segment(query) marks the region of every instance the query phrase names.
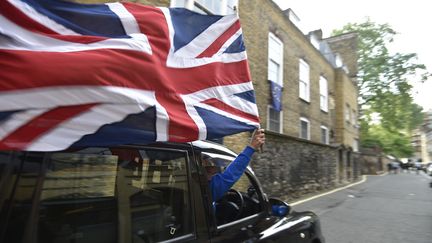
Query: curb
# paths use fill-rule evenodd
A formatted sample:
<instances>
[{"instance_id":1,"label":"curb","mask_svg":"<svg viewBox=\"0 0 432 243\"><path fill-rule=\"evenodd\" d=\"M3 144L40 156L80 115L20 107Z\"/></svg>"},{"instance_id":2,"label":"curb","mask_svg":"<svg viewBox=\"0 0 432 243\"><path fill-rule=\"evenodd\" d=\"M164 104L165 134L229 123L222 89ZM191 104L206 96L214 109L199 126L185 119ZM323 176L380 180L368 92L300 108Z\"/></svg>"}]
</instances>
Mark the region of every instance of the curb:
<instances>
[{"instance_id":1,"label":"curb","mask_svg":"<svg viewBox=\"0 0 432 243\"><path fill-rule=\"evenodd\" d=\"M331 190L331 191L319 194L308 198L297 201L296 201L289 203L287 203L291 206L299 205L300 204L317 198L334 193L335 192L348 188L362 183L366 181L367 180L367 176L366 175L362 175L362 180L359 181L336 189ZM379 175L380 176L386 175L386 173Z\"/></svg>"}]
</instances>

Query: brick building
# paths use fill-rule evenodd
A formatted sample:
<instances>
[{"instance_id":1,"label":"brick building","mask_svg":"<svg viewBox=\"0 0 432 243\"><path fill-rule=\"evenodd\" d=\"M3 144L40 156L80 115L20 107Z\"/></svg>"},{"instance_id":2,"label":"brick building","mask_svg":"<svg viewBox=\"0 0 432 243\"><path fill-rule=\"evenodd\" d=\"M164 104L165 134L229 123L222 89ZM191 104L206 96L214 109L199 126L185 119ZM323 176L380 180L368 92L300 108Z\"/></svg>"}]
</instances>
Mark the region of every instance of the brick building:
<instances>
[{"instance_id":1,"label":"brick building","mask_svg":"<svg viewBox=\"0 0 432 243\"><path fill-rule=\"evenodd\" d=\"M290 9L283 11L272 1L252 0L248 1L239 1L238 9L248 53L248 57L262 125L267 130L267 141L264 153L256 155L256 162L252 165L257 173L262 179L267 190L293 199L299 191L305 193L323 190L357 179L360 172L359 164L354 160L353 152L357 151L359 134L357 121L358 113L357 102L358 92L355 79L357 71L357 34L351 33L324 39L320 30L310 32L306 35L296 24L296 14ZM283 110L279 112L272 108L269 79L283 86L281 102ZM224 143L239 152L244 145L241 140L245 141L249 134L224 138Z\"/></svg>"}]
</instances>

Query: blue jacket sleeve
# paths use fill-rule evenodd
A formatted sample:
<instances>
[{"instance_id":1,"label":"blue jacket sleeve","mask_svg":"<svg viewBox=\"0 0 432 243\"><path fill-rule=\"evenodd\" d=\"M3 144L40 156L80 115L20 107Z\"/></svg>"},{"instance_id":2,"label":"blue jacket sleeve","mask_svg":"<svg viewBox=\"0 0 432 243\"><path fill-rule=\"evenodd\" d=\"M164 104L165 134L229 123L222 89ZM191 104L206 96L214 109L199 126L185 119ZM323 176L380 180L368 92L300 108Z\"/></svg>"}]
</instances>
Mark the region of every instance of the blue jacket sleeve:
<instances>
[{"instance_id":1,"label":"blue jacket sleeve","mask_svg":"<svg viewBox=\"0 0 432 243\"><path fill-rule=\"evenodd\" d=\"M215 174L211 179L210 183L210 187L212 194L213 201L219 200L235 183L242 175L248 165L250 160L252 156L255 151L251 146L247 146L237 157L234 161L230 163L223 173Z\"/></svg>"}]
</instances>

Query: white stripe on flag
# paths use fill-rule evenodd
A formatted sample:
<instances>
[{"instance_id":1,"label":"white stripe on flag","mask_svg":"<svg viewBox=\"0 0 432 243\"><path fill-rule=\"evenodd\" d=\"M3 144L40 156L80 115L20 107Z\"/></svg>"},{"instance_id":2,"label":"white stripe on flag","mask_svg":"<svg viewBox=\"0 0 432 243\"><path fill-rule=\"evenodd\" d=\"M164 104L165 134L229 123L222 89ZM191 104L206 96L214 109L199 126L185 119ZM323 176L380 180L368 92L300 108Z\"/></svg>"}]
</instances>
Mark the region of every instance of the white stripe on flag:
<instances>
[{"instance_id":1,"label":"white stripe on flag","mask_svg":"<svg viewBox=\"0 0 432 243\"><path fill-rule=\"evenodd\" d=\"M60 124L55 128L49 131L45 134L32 142L26 149L29 151L45 151L62 150L67 148L85 135L95 133L101 126L120 121L130 114L138 113L148 108L137 105L116 105L106 104L93 107L89 110L66 121Z\"/></svg>"},{"instance_id":2,"label":"white stripe on flag","mask_svg":"<svg viewBox=\"0 0 432 243\"><path fill-rule=\"evenodd\" d=\"M194 93L183 96L185 101L187 105L195 105L212 98L215 98L229 105L246 113L253 115L258 116L258 111L255 103L249 101L239 97L234 95L235 94L253 90L252 82L245 83L232 85L220 86L208 88Z\"/></svg>"},{"instance_id":3,"label":"white stripe on flag","mask_svg":"<svg viewBox=\"0 0 432 243\"><path fill-rule=\"evenodd\" d=\"M201 103L194 106L199 107L200 107L204 109L212 111L218 114L226 117L232 119L242 122L246 124L251 125L257 127L259 126L259 123L255 122L250 120L236 115L232 113L226 112L217 108L210 106L206 104Z\"/></svg>"},{"instance_id":4,"label":"white stripe on flag","mask_svg":"<svg viewBox=\"0 0 432 243\"><path fill-rule=\"evenodd\" d=\"M175 52L175 55L185 57L193 58L197 56L207 49L208 47L230 27L238 20L238 16L234 14L232 15L228 15L223 17L215 23L210 26L185 46Z\"/></svg>"},{"instance_id":5,"label":"white stripe on flag","mask_svg":"<svg viewBox=\"0 0 432 243\"><path fill-rule=\"evenodd\" d=\"M225 50L241 35L242 35L242 31L241 29L239 30L233 35L223 44L219 50L215 55L222 55Z\"/></svg>"},{"instance_id":6,"label":"white stripe on flag","mask_svg":"<svg viewBox=\"0 0 432 243\"><path fill-rule=\"evenodd\" d=\"M151 54L152 50L147 38L144 34L131 34L129 38L113 38L87 44L78 43L65 41L52 38L26 30L17 25L1 15L0 16L0 49L13 50L45 51L50 52L71 52L101 49L119 49L139 51Z\"/></svg>"},{"instance_id":7,"label":"white stripe on flag","mask_svg":"<svg viewBox=\"0 0 432 243\"><path fill-rule=\"evenodd\" d=\"M156 101L156 141L168 141L169 137L169 116L165 108Z\"/></svg>"},{"instance_id":8,"label":"white stripe on flag","mask_svg":"<svg viewBox=\"0 0 432 243\"><path fill-rule=\"evenodd\" d=\"M133 34L140 33L140 30L136 20L134 16L125 8L123 4L122 4L118 2L116 3L106 3L106 4L110 9L112 11L119 17L122 24L127 35Z\"/></svg>"},{"instance_id":9,"label":"white stripe on flag","mask_svg":"<svg viewBox=\"0 0 432 243\"><path fill-rule=\"evenodd\" d=\"M17 112L13 114L0 124L0 140L2 140L17 129L26 124L33 119L49 110L50 109L35 109L33 110L29 110Z\"/></svg>"},{"instance_id":10,"label":"white stripe on flag","mask_svg":"<svg viewBox=\"0 0 432 243\"><path fill-rule=\"evenodd\" d=\"M217 99L237 109L249 114L253 115L258 116L258 112L256 104L248 101L244 99L234 95L233 96L227 97L228 96L223 96Z\"/></svg>"},{"instance_id":11,"label":"white stripe on flag","mask_svg":"<svg viewBox=\"0 0 432 243\"><path fill-rule=\"evenodd\" d=\"M46 16L41 14L38 12L32 7L26 3L19 0L7 0L14 6L18 9L24 14L35 21L51 30L59 34L66 35L81 35L68 28L52 20Z\"/></svg>"},{"instance_id":12,"label":"white stripe on flag","mask_svg":"<svg viewBox=\"0 0 432 243\"><path fill-rule=\"evenodd\" d=\"M205 140L207 136L207 128L202 118L198 113L193 104L192 100L189 99L190 96L186 95L182 95L181 98L182 98L186 108L187 112L197 126L198 128L199 133L198 136L198 140Z\"/></svg>"},{"instance_id":13,"label":"white stripe on flag","mask_svg":"<svg viewBox=\"0 0 432 243\"><path fill-rule=\"evenodd\" d=\"M238 53L224 53L220 55L215 55L211 57L201 58L186 58L175 55L170 52L168 56L166 64L168 67L177 68L188 68L202 66L211 63L219 62L224 63L230 63L239 62L247 59L247 56L245 51Z\"/></svg>"},{"instance_id":14,"label":"white stripe on flag","mask_svg":"<svg viewBox=\"0 0 432 243\"><path fill-rule=\"evenodd\" d=\"M39 88L20 90L17 92L13 91L9 92L3 92L0 96L0 111L4 111L28 109L53 108L60 106L82 105L92 103L103 103L126 104L141 104L145 106L154 106L156 103L155 92L151 91L129 88L106 86L74 86L70 87L66 86L56 86L58 87Z\"/></svg>"},{"instance_id":15,"label":"white stripe on flag","mask_svg":"<svg viewBox=\"0 0 432 243\"><path fill-rule=\"evenodd\" d=\"M204 49L200 50L199 53L196 51L197 54L186 54L191 57L182 57L178 52L174 53L174 40L173 42L174 34L174 29L172 25L171 17L168 8L160 8L164 15L166 19L169 31L170 40L171 46L168 56L166 64L168 67L177 68L187 68L200 66L215 62L230 63L242 61L247 59L246 52L234 53L225 53L218 55L214 55L213 57L201 58L194 58L205 50L208 46ZM234 21L239 17L235 16L230 16Z\"/></svg>"}]
</instances>

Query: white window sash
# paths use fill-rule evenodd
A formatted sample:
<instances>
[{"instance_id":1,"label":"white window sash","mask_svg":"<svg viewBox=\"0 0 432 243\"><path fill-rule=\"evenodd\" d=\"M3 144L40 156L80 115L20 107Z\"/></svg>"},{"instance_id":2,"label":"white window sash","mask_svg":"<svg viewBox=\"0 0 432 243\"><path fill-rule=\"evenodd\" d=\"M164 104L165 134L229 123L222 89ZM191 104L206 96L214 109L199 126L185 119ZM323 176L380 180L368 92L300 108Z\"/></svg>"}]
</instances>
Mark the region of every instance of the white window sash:
<instances>
[{"instance_id":1,"label":"white window sash","mask_svg":"<svg viewBox=\"0 0 432 243\"><path fill-rule=\"evenodd\" d=\"M329 144L329 135L328 128L325 126L321 126L321 129L325 131L325 136L324 141L321 142L324 142L324 144ZM322 137L322 134L321 135Z\"/></svg>"},{"instance_id":2,"label":"white window sash","mask_svg":"<svg viewBox=\"0 0 432 243\"><path fill-rule=\"evenodd\" d=\"M319 80L320 88L320 106L321 110L326 111L327 113L328 109L328 83L327 79L322 76L320 76L320 82Z\"/></svg>"},{"instance_id":3,"label":"white window sash","mask_svg":"<svg viewBox=\"0 0 432 243\"><path fill-rule=\"evenodd\" d=\"M299 66L299 97L309 102L310 100L310 69L308 64L302 59L300 59Z\"/></svg>"},{"instance_id":4,"label":"white window sash","mask_svg":"<svg viewBox=\"0 0 432 243\"><path fill-rule=\"evenodd\" d=\"M282 88L283 86L283 42L273 34L274 33L269 32L268 39L268 68L270 67L270 63L272 62L278 66L276 76L277 76L276 80L272 80L274 79L273 74L272 76L270 72L268 72L268 79L279 84Z\"/></svg>"}]
</instances>

